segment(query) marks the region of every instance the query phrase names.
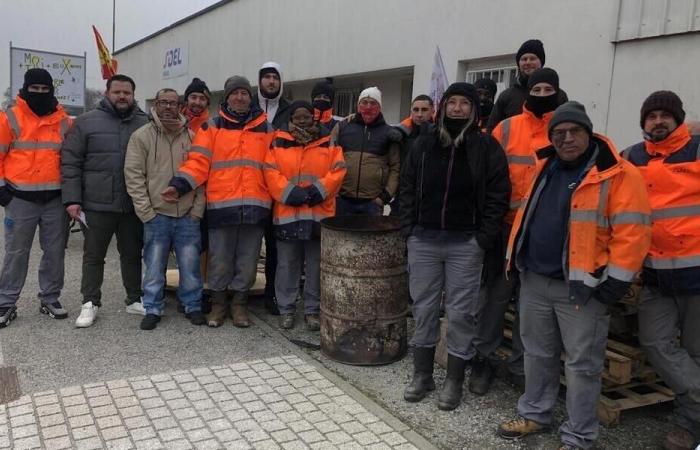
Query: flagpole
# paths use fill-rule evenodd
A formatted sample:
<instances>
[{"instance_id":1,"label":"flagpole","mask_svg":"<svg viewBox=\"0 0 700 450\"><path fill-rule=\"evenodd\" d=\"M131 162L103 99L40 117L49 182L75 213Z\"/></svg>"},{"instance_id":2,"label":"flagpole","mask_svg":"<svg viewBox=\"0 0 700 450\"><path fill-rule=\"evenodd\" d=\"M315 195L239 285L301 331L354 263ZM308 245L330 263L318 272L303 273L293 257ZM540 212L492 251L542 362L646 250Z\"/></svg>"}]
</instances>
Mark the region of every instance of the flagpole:
<instances>
[{"instance_id":1,"label":"flagpole","mask_svg":"<svg viewBox=\"0 0 700 450\"><path fill-rule=\"evenodd\" d=\"M112 0L113 5L113 9L112 32L112 54L114 54L115 48L115 28L116 21L115 17L116 5L116 0Z\"/></svg>"}]
</instances>

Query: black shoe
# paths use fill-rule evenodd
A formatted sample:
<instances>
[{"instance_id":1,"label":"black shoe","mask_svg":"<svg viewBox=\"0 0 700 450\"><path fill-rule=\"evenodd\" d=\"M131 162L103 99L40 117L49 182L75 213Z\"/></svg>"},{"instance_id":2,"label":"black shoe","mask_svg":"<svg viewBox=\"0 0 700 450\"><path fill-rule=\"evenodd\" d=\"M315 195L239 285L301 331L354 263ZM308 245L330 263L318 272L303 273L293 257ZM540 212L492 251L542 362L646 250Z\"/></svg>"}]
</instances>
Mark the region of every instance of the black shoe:
<instances>
[{"instance_id":1,"label":"black shoe","mask_svg":"<svg viewBox=\"0 0 700 450\"><path fill-rule=\"evenodd\" d=\"M54 303L41 305L40 310L41 313L46 314L50 317L56 319L64 319L68 317L68 313L57 300Z\"/></svg>"},{"instance_id":2,"label":"black shoe","mask_svg":"<svg viewBox=\"0 0 700 450\"><path fill-rule=\"evenodd\" d=\"M153 314L146 314L142 320L140 325L140 329L145 330L151 330L155 329L158 323L160 322L161 318L160 316Z\"/></svg>"},{"instance_id":3,"label":"black shoe","mask_svg":"<svg viewBox=\"0 0 700 450\"><path fill-rule=\"evenodd\" d=\"M273 295L267 295L265 298L265 307L269 314L277 316L280 315L280 311L279 311L276 297Z\"/></svg>"},{"instance_id":4,"label":"black shoe","mask_svg":"<svg viewBox=\"0 0 700 450\"><path fill-rule=\"evenodd\" d=\"M462 396L465 371L468 361L449 354L448 353L447 370L447 374L441 390L438 397L438 409L447 411L456 409L460 404Z\"/></svg>"},{"instance_id":5,"label":"black shoe","mask_svg":"<svg viewBox=\"0 0 700 450\"><path fill-rule=\"evenodd\" d=\"M4 328L8 326L11 322L13 320L17 318L17 310L15 306L11 306L7 307L0 307L0 328Z\"/></svg>"},{"instance_id":6,"label":"black shoe","mask_svg":"<svg viewBox=\"0 0 700 450\"><path fill-rule=\"evenodd\" d=\"M416 402L420 401L431 391L435 390L435 384L432 376L433 372L435 347L427 348L416 347L413 352L414 358L414 373L413 378L408 386L404 389L404 399L409 402Z\"/></svg>"},{"instance_id":7,"label":"black shoe","mask_svg":"<svg viewBox=\"0 0 700 450\"><path fill-rule=\"evenodd\" d=\"M493 376L493 370L489 360L478 355L473 361L468 387L471 392L477 395L484 395L489 391Z\"/></svg>"},{"instance_id":8,"label":"black shoe","mask_svg":"<svg viewBox=\"0 0 700 450\"><path fill-rule=\"evenodd\" d=\"M200 311L192 311L192 312L185 314L185 317L189 319L191 324L194 325L198 326L205 325L207 322L205 315Z\"/></svg>"}]
</instances>

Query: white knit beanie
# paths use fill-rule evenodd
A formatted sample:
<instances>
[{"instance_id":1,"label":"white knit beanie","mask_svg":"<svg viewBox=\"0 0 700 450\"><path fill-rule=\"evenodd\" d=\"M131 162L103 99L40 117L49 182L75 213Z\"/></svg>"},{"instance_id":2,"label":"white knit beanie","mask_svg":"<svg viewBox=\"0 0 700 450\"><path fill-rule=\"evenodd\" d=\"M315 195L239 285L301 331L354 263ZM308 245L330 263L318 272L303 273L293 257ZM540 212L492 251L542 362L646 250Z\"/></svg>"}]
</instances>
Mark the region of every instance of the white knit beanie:
<instances>
[{"instance_id":1,"label":"white knit beanie","mask_svg":"<svg viewBox=\"0 0 700 450\"><path fill-rule=\"evenodd\" d=\"M382 106L382 95L380 90L376 86L372 86L365 89L360 93L358 100L358 104L362 99L366 98L370 98L378 102L380 107Z\"/></svg>"}]
</instances>

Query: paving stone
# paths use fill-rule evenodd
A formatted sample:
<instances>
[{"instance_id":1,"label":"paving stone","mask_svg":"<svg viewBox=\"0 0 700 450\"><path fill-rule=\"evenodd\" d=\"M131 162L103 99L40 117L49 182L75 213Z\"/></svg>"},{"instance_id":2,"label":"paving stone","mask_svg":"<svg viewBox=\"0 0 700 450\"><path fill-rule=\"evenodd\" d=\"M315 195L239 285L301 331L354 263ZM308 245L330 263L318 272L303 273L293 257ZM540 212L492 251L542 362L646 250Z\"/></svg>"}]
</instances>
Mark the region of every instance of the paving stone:
<instances>
[{"instance_id":1,"label":"paving stone","mask_svg":"<svg viewBox=\"0 0 700 450\"><path fill-rule=\"evenodd\" d=\"M220 403L232 400L235 397L227 390L222 390L224 391L210 393L210 398L215 402Z\"/></svg>"},{"instance_id":2,"label":"paving stone","mask_svg":"<svg viewBox=\"0 0 700 450\"><path fill-rule=\"evenodd\" d=\"M113 405L107 405L105 406L101 406L93 408L92 409L92 414L97 418L107 416L114 415L118 413L117 408Z\"/></svg>"},{"instance_id":3,"label":"paving stone","mask_svg":"<svg viewBox=\"0 0 700 450\"><path fill-rule=\"evenodd\" d=\"M9 416L11 417L23 415L28 414L33 414L34 410L33 406L31 402L27 403L21 404L16 404L16 406L10 406L9 411Z\"/></svg>"},{"instance_id":4,"label":"paving stone","mask_svg":"<svg viewBox=\"0 0 700 450\"><path fill-rule=\"evenodd\" d=\"M36 407L40 406L47 405L55 403L58 403L58 396L54 393L50 394L41 396L35 395L34 399L34 403Z\"/></svg>"},{"instance_id":5,"label":"paving stone","mask_svg":"<svg viewBox=\"0 0 700 450\"><path fill-rule=\"evenodd\" d=\"M306 420L297 420L299 421L288 422L287 424L290 429L296 433L300 433L303 431L312 430L314 429L313 425Z\"/></svg>"},{"instance_id":6,"label":"paving stone","mask_svg":"<svg viewBox=\"0 0 700 450\"><path fill-rule=\"evenodd\" d=\"M83 439L75 442L75 449L80 450L90 450L99 449L103 448L103 444L102 440L96 437L92 437L94 438Z\"/></svg>"},{"instance_id":7,"label":"paving stone","mask_svg":"<svg viewBox=\"0 0 700 450\"><path fill-rule=\"evenodd\" d=\"M44 438L44 447L48 450L57 450L68 449L72 447L72 443L69 437L65 436L61 437L48 439Z\"/></svg>"},{"instance_id":8,"label":"paving stone","mask_svg":"<svg viewBox=\"0 0 700 450\"><path fill-rule=\"evenodd\" d=\"M180 425L182 429L187 431L202 428L206 425L199 417L194 417L187 419L181 420Z\"/></svg>"},{"instance_id":9,"label":"paving stone","mask_svg":"<svg viewBox=\"0 0 700 450\"><path fill-rule=\"evenodd\" d=\"M329 420L325 420L327 421L317 422L319 423L314 423L315 427L324 434L325 434L339 430L340 430L339 426L333 422Z\"/></svg>"},{"instance_id":10,"label":"paving stone","mask_svg":"<svg viewBox=\"0 0 700 450\"><path fill-rule=\"evenodd\" d=\"M406 443L395 446L394 445L394 450L419 450L414 445L407 442Z\"/></svg>"},{"instance_id":11,"label":"paving stone","mask_svg":"<svg viewBox=\"0 0 700 450\"><path fill-rule=\"evenodd\" d=\"M85 390L85 394L88 398L109 395L109 393L108 389L104 386L97 386L99 387L87 388Z\"/></svg>"},{"instance_id":12,"label":"paving stone","mask_svg":"<svg viewBox=\"0 0 700 450\"><path fill-rule=\"evenodd\" d=\"M264 380L263 384L251 386L251 391L257 395L258 396L260 396L264 394L275 393L275 391L269 385L265 384L264 385Z\"/></svg>"},{"instance_id":13,"label":"paving stone","mask_svg":"<svg viewBox=\"0 0 700 450\"><path fill-rule=\"evenodd\" d=\"M149 398L145 399L140 402L141 406L146 409L161 407L165 406L165 401L164 401L159 397L155 397L153 398Z\"/></svg>"},{"instance_id":14,"label":"paving stone","mask_svg":"<svg viewBox=\"0 0 700 450\"><path fill-rule=\"evenodd\" d=\"M73 428L71 430L72 435L75 440L78 440L96 436L98 435L97 428L93 425L89 425L81 427Z\"/></svg>"},{"instance_id":15,"label":"paving stone","mask_svg":"<svg viewBox=\"0 0 700 450\"><path fill-rule=\"evenodd\" d=\"M267 404L268 409L269 409L276 414L292 410L292 406L288 403L284 401L279 401L281 402L270 403L272 404Z\"/></svg>"},{"instance_id":16,"label":"paving stone","mask_svg":"<svg viewBox=\"0 0 700 450\"><path fill-rule=\"evenodd\" d=\"M189 408L184 408L176 410L173 411L173 415L179 420L195 417L197 416L197 412L193 408L187 407Z\"/></svg>"},{"instance_id":17,"label":"paving stone","mask_svg":"<svg viewBox=\"0 0 700 450\"><path fill-rule=\"evenodd\" d=\"M101 396L88 398L88 404L92 407L104 406L107 405L112 404L112 398L108 395L104 395L106 396Z\"/></svg>"},{"instance_id":18,"label":"paving stone","mask_svg":"<svg viewBox=\"0 0 700 450\"><path fill-rule=\"evenodd\" d=\"M214 432L214 434L217 438L219 440L224 443L232 442L233 441L237 441L241 439L241 435L236 429L230 428L231 429L222 430ZM230 448L234 448L236 447L226 445Z\"/></svg>"},{"instance_id":19,"label":"paving stone","mask_svg":"<svg viewBox=\"0 0 700 450\"><path fill-rule=\"evenodd\" d=\"M317 430L309 430L307 431L299 432L298 434L300 438L304 440L304 442L310 444L321 441L325 440L324 435Z\"/></svg>"},{"instance_id":20,"label":"paving stone","mask_svg":"<svg viewBox=\"0 0 700 450\"><path fill-rule=\"evenodd\" d=\"M153 420L152 423L153 427L157 430L162 430L171 428L178 427L178 424L172 416L167 416L169 417L164 417Z\"/></svg>"},{"instance_id":21,"label":"paving stone","mask_svg":"<svg viewBox=\"0 0 700 450\"><path fill-rule=\"evenodd\" d=\"M240 393L236 395L236 399L241 403L245 403L253 401L258 400L258 397L252 392L246 390L245 392Z\"/></svg>"},{"instance_id":22,"label":"paving stone","mask_svg":"<svg viewBox=\"0 0 700 450\"><path fill-rule=\"evenodd\" d=\"M216 408L210 408L212 409L208 409L199 411L199 415L203 419L208 422L212 420L217 419L224 417L224 415L222 411Z\"/></svg>"},{"instance_id":23,"label":"paving stone","mask_svg":"<svg viewBox=\"0 0 700 450\"><path fill-rule=\"evenodd\" d=\"M198 391L194 391L185 393L185 396L191 401L195 401L208 399L208 395L205 390L200 390Z\"/></svg>"},{"instance_id":24,"label":"paving stone","mask_svg":"<svg viewBox=\"0 0 700 450\"><path fill-rule=\"evenodd\" d=\"M243 432L242 434L248 442L253 443L264 440L269 439L270 436L264 431L260 429L255 429Z\"/></svg>"},{"instance_id":25,"label":"paving stone","mask_svg":"<svg viewBox=\"0 0 700 450\"><path fill-rule=\"evenodd\" d=\"M140 404L139 400L136 397L132 396L126 396L128 397L124 397L116 398L114 399L114 403L116 407L121 409L135 406L139 406Z\"/></svg>"},{"instance_id":26,"label":"paving stone","mask_svg":"<svg viewBox=\"0 0 700 450\"><path fill-rule=\"evenodd\" d=\"M272 450L281 449L281 447L273 440L268 439L268 440L263 441L259 441L255 443L255 449L258 450Z\"/></svg>"},{"instance_id":27,"label":"paving stone","mask_svg":"<svg viewBox=\"0 0 700 450\"><path fill-rule=\"evenodd\" d=\"M147 416L151 419L155 419L157 418L169 416L171 414L169 409L166 407L161 407L157 408L147 409L146 412Z\"/></svg>"},{"instance_id":28,"label":"paving stone","mask_svg":"<svg viewBox=\"0 0 700 450\"><path fill-rule=\"evenodd\" d=\"M211 400L207 398L207 399L192 401L192 405L195 409L199 411L212 409L216 407L215 403Z\"/></svg>"},{"instance_id":29,"label":"paving stone","mask_svg":"<svg viewBox=\"0 0 700 450\"><path fill-rule=\"evenodd\" d=\"M252 412L261 411L266 409L266 407L264 403L260 401L251 401L253 402L243 403L243 407L247 410L252 413Z\"/></svg>"},{"instance_id":30,"label":"paving stone","mask_svg":"<svg viewBox=\"0 0 700 450\"><path fill-rule=\"evenodd\" d=\"M260 423L261 428L269 433L270 433L288 428L286 424L279 420L274 419L269 421L263 422Z\"/></svg>"},{"instance_id":31,"label":"paving stone","mask_svg":"<svg viewBox=\"0 0 700 450\"><path fill-rule=\"evenodd\" d=\"M155 384L156 389L162 392L163 391L164 391L176 389L178 388L178 384L171 380L170 380L158 383Z\"/></svg>"},{"instance_id":32,"label":"paving stone","mask_svg":"<svg viewBox=\"0 0 700 450\"><path fill-rule=\"evenodd\" d=\"M219 383L218 378L215 374L211 374L207 375L197 376L197 380L200 384L205 385L209 385L213 383Z\"/></svg>"},{"instance_id":33,"label":"paving stone","mask_svg":"<svg viewBox=\"0 0 700 450\"><path fill-rule=\"evenodd\" d=\"M12 427L12 431L13 439L17 440L16 439L28 437L35 436L39 434L38 427L34 424L27 424L29 425L24 425L16 427Z\"/></svg>"},{"instance_id":34,"label":"paving stone","mask_svg":"<svg viewBox=\"0 0 700 450\"><path fill-rule=\"evenodd\" d=\"M164 445L156 438L147 439L135 442L135 448L138 450L146 450L165 449Z\"/></svg>"},{"instance_id":35,"label":"paving stone","mask_svg":"<svg viewBox=\"0 0 700 450\"><path fill-rule=\"evenodd\" d=\"M288 411L276 414L279 418L285 422L291 422L296 421L302 419L302 417L297 411L291 410L292 411Z\"/></svg>"},{"instance_id":36,"label":"paving stone","mask_svg":"<svg viewBox=\"0 0 700 450\"><path fill-rule=\"evenodd\" d=\"M178 384L191 382L196 381L195 377L191 374L187 373L183 373L185 374L174 375L173 378Z\"/></svg>"},{"instance_id":37,"label":"paving stone","mask_svg":"<svg viewBox=\"0 0 700 450\"><path fill-rule=\"evenodd\" d=\"M130 435L134 441L140 441L156 437L156 432L152 427L148 426L149 427L145 427L132 430L129 431Z\"/></svg>"},{"instance_id":38,"label":"paving stone","mask_svg":"<svg viewBox=\"0 0 700 450\"><path fill-rule=\"evenodd\" d=\"M393 432L391 431L395 431L389 426L386 423L378 421L367 425L367 428L374 433L378 435Z\"/></svg>"},{"instance_id":39,"label":"paving stone","mask_svg":"<svg viewBox=\"0 0 700 450\"><path fill-rule=\"evenodd\" d=\"M179 428L172 428L158 431L158 434L162 440L166 442L175 440L180 439L185 439L185 435L183 430Z\"/></svg>"},{"instance_id":40,"label":"paving stone","mask_svg":"<svg viewBox=\"0 0 700 450\"><path fill-rule=\"evenodd\" d=\"M135 448L134 445L130 439L127 437L125 438L117 439L106 442L106 445L109 450L127 450Z\"/></svg>"},{"instance_id":41,"label":"paving stone","mask_svg":"<svg viewBox=\"0 0 700 450\"><path fill-rule=\"evenodd\" d=\"M231 428L232 426L230 422L226 419L224 418L220 418L222 419L218 419L207 421L207 426L214 432Z\"/></svg>"},{"instance_id":42,"label":"paving stone","mask_svg":"<svg viewBox=\"0 0 700 450\"><path fill-rule=\"evenodd\" d=\"M120 415L124 418L126 418L138 416L144 414L144 413L143 409L139 406L129 406L131 407L124 408L120 408L119 411Z\"/></svg>"},{"instance_id":43,"label":"paving stone","mask_svg":"<svg viewBox=\"0 0 700 450\"><path fill-rule=\"evenodd\" d=\"M144 380L131 381L130 383L131 387L135 390L139 390L144 389L153 388L154 385L152 381L148 379Z\"/></svg>"},{"instance_id":44,"label":"paving stone","mask_svg":"<svg viewBox=\"0 0 700 450\"><path fill-rule=\"evenodd\" d=\"M36 424L36 417L32 414L26 414L19 416L15 416L10 419L10 425L13 427L17 427L30 424ZM57 413L57 411L53 413ZM60 407L59 410L60 412ZM44 414L47 415L49 414Z\"/></svg>"},{"instance_id":45,"label":"paving stone","mask_svg":"<svg viewBox=\"0 0 700 450\"><path fill-rule=\"evenodd\" d=\"M102 438L106 440L113 440L121 438L127 437L129 433L128 433L126 428L122 426L111 427L113 428L102 429L101 432Z\"/></svg>"},{"instance_id":46,"label":"paving stone","mask_svg":"<svg viewBox=\"0 0 700 450\"><path fill-rule=\"evenodd\" d=\"M295 409L302 414L308 413L318 409L313 403L306 401L304 402L298 403L294 405Z\"/></svg>"},{"instance_id":47,"label":"paving stone","mask_svg":"<svg viewBox=\"0 0 700 450\"><path fill-rule=\"evenodd\" d=\"M380 439L390 445L393 446L407 442L405 438L398 433L396 432L390 432L392 433L387 433L380 436Z\"/></svg>"},{"instance_id":48,"label":"paving stone","mask_svg":"<svg viewBox=\"0 0 700 450\"><path fill-rule=\"evenodd\" d=\"M194 448L191 443L190 444L187 440L181 439L183 440L180 440L168 442L168 446L167 446L169 450L188 450Z\"/></svg>"},{"instance_id":49,"label":"paving stone","mask_svg":"<svg viewBox=\"0 0 700 450\"><path fill-rule=\"evenodd\" d=\"M143 416L137 416L135 417L126 418L124 421L125 426L129 429L136 429L144 427L149 426L151 423L147 417Z\"/></svg>"},{"instance_id":50,"label":"paving stone","mask_svg":"<svg viewBox=\"0 0 700 450\"><path fill-rule=\"evenodd\" d=\"M164 382L172 380L172 376L169 374L159 374L155 375L150 377L152 378L150 378L152 382L157 383Z\"/></svg>"},{"instance_id":51,"label":"paving stone","mask_svg":"<svg viewBox=\"0 0 700 450\"><path fill-rule=\"evenodd\" d=\"M59 392L62 397L78 395L83 393L82 387L80 386L73 386L71 387L61 388Z\"/></svg>"},{"instance_id":52,"label":"paving stone","mask_svg":"<svg viewBox=\"0 0 700 450\"><path fill-rule=\"evenodd\" d=\"M240 432L243 433L249 431L253 431L261 429L259 425L255 420L251 419L244 419L246 420L241 420L233 423L234 427Z\"/></svg>"},{"instance_id":53,"label":"paving stone","mask_svg":"<svg viewBox=\"0 0 700 450\"><path fill-rule=\"evenodd\" d=\"M247 419L251 417L249 413L243 409L236 409L238 410L228 411L225 413L227 418L232 421L235 422Z\"/></svg>"},{"instance_id":54,"label":"paving stone","mask_svg":"<svg viewBox=\"0 0 700 450\"><path fill-rule=\"evenodd\" d=\"M296 434L287 428L282 430L276 431L271 432L270 434L275 441L282 443L290 441L297 440L298 438Z\"/></svg>"},{"instance_id":55,"label":"paving stone","mask_svg":"<svg viewBox=\"0 0 700 450\"><path fill-rule=\"evenodd\" d=\"M94 420L92 416L88 414L80 416L77 416L69 418L69 423L72 428L78 428L94 424Z\"/></svg>"},{"instance_id":56,"label":"paving stone","mask_svg":"<svg viewBox=\"0 0 700 450\"><path fill-rule=\"evenodd\" d=\"M282 448L286 450L307 450L309 447L305 444L303 442L297 441L293 441L282 444ZM328 448L324 447L325 450L328 450Z\"/></svg>"},{"instance_id":57,"label":"paving stone","mask_svg":"<svg viewBox=\"0 0 700 450\"><path fill-rule=\"evenodd\" d=\"M41 431L44 439L48 439L60 437L68 435L68 430L67 425L63 424L61 425L57 425L49 427L42 427Z\"/></svg>"},{"instance_id":58,"label":"paving stone","mask_svg":"<svg viewBox=\"0 0 700 450\"><path fill-rule=\"evenodd\" d=\"M142 399L154 397L158 397L159 395L158 391L154 388L148 388L150 389L146 389L136 390L134 391L137 398Z\"/></svg>"},{"instance_id":59,"label":"paving stone","mask_svg":"<svg viewBox=\"0 0 700 450\"><path fill-rule=\"evenodd\" d=\"M194 443L194 445L195 449L200 450L217 450L221 448L221 447L217 440L213 439L208 439L210 440L199 441Z\"/></svg>"},{"instance_id":60,"label":"paving stone","mask_svg":"<svg viewBox=\"0 0 700 450\"><path fill-rule=\"evenodd\" d=\"M19 450L39 448L41 447L41 444L39 436L30 436L32 437L27 437L19 439L13 439L13 450Z\"/></svg>"},{"instance_id":61,"label":"paving stone","mask_svg":"<svg viewBox=\"0 0 700 450\"><path fill-rule=\"evenodd\" d=\"M354 434L353 437L358 443L364 446L375 443L380 441L377 435L369 431L365 431L360 433Z\"/></svg>"},{"instance_id":62,"label":"paving stone","mask_svg":"<svg viewBox=\"0 0 700 450\"><path fill-rule=\"evenodd\" d=\"M111 380L105 383L109 390L124 388L129 387L129 385L128 381L123 379L118 379L120 380Z\"/></svg>"},{"instance_id":63,"label":"paving stone","mask_svg":"<svg viewBox=\"0 0 700 450\"><path fill-rule=\"evenodd\" d=\"M113 427L122 425L122 421L119 415L114 415L112 416L108 416L97 419L97 424L100 429Z\"/></svg>"},{"instance_id":64,"label":"paving stone","mask_svg":"<svg viewBox=\"0 0 700 450\"><path fill-rule=\"evenodd\" d=\"M208 429L204 428L192 429L194 430L187 431L187 435L191 442L195 442L199 441L213 438L212 433Z\"/></svg>"},{"instance_id":65,"label":"paving stone","mask_svg":"<svg viewBox=\"0 0 700 450\"><path fill-rule=\"evenodd\" d=\"M169 391L165 391L161 393L161 396L164 400L181 399L185 398L185 394L178 390L171 390Z\"/></svg>"}]
</instances>

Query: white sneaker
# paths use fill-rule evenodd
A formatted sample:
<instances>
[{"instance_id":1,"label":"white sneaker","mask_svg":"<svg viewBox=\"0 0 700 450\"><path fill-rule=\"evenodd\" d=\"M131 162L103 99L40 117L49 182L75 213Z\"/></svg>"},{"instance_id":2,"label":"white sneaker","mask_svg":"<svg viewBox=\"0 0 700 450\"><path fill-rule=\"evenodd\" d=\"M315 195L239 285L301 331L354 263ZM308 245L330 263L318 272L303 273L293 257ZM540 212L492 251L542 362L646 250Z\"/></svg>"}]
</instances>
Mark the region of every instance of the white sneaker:
<instances>
[{"instance_id":1,"label":"white sneaker","mask_svg":"<svg viewBox=\"0 0 700 450\"><path fill-rule=\"evenodd\" d=\"M125 310L126 310L127 313L136 315L140 315L145 316L146 312L141 301L138 301L126 306Z\"/></svg>"},{"instance_id":2,"label":"white sneaker","mask_svg":"<svg viewBox=\"0 0 700 450\"><path fill-rule=\"evenodd\" d=\"M75 326L80 328L84 328L89 327L93 324L96 318L99 307L92 304L92 302L88 302L84 304L83 303L79 317L76 319Z\"/></svg>"}]
</instances>

